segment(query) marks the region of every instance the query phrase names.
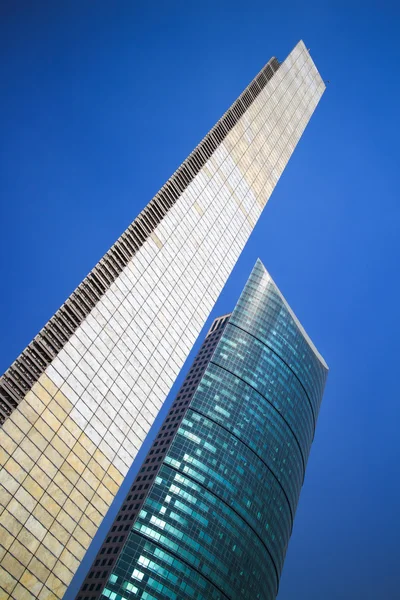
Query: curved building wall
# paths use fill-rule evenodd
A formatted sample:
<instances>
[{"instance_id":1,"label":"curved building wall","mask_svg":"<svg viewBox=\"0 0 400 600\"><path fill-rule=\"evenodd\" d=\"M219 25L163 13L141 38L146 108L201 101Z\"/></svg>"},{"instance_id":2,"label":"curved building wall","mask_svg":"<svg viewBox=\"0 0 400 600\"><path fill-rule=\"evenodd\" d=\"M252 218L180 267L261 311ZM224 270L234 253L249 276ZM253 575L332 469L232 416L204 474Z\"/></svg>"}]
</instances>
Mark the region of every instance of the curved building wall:
<instances>
[{"instance_id":1,"label":"curved building wall","mask_svg":"<svg viewBox=\"0 0 400 600\"><path fill-rule=\"evenodd\" d=\"M328 368L259 260L257 262L238 303L227 323L161 467L137 518L101 597L116 600L139 598L144 600L179 599L271 600L276 597L281 573L312 440Z\"/></svg>"}]
</instances>

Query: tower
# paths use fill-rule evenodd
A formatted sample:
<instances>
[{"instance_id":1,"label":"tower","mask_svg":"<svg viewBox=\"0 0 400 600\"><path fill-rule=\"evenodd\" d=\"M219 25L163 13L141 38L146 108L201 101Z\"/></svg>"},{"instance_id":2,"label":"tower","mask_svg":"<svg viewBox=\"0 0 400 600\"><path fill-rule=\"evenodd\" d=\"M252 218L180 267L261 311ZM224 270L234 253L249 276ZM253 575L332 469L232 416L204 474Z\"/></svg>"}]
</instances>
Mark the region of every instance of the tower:
<instances>
[{"instance_id":1,"label":"tower","mask_svg":"<svg viewBox=\"0 0 400 600\"><path fill-rule=\"evenodd\" d=\"M325 88L316 67L301 41L282 64L273 57L229 109L5 373L0 382L1 448L0 581L5 597L50 599L62 597L177 375L302 134Z\"/></svg>"},{"instance_id":2,"label":"tower","mask_svg":"<svg viewBox=\"0 0 400 600\"><path fill-rule=\"evenodd\" d=\"M260 261L257 262L233 312L215 321L173 404L77 596L77 600L165 599L271 600L276 597L281 572L301 488L327 374L327 366Z\"/></svg>"}]
</instances>

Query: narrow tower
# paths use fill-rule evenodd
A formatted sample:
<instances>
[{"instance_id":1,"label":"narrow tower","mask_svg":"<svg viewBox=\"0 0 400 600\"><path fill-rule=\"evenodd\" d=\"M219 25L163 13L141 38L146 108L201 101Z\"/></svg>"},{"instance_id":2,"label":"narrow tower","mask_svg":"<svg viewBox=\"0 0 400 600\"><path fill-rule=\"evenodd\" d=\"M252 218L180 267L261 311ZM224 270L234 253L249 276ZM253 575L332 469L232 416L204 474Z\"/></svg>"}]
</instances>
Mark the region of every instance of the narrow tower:
<instances>
[{"instance_id":1,"label":"narrow tower","mask_svg":"<svg viewBox=\"0 0 400 600\"><path fill-rule=\"evenodd\" d=\"M0 379L1 448L0 583L5 598L38 598L45 600L62 597L143 441L304 130L325 88L320 76L304 44L300 41L282 65L273 57L230 108Z\"/></svg>"},{"instance_id":2,"label":"narrow tower","mask_svg":"<svg viewBox=\"0 0 400 600\"><path fill-rule=\"evenodd\" d=\"M328 368L261 262L257 261L233 313L215 321L155 441L84 582L76 600L163 600L167 598L171 600L273 600L276 595L322 397ZM168 426L167 443L159 448Z\"/></svg>"}]
</instances>

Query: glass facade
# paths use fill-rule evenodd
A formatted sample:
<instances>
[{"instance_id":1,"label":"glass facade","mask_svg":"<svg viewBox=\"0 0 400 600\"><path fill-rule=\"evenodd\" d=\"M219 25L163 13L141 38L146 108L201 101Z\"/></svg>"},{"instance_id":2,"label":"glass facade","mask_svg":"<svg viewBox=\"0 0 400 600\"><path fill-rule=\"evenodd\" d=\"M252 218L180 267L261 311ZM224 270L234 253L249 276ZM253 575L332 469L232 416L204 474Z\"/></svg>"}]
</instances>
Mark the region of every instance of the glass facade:
<instances>
[{"instance_id":1,"label":"glass facade","mask_svg":"<svg viewBox=\"0 0 400 600\"><path fill-rule=\"evenodd\" d=\"M101 595L101 599L124 600L135 598L146 600L187 599L271 600L276 597L281 572L303 479L327 374L327 365L313 345L260 261L258 260L191 399L183 418Z\"/></svg>"}]
</instances>

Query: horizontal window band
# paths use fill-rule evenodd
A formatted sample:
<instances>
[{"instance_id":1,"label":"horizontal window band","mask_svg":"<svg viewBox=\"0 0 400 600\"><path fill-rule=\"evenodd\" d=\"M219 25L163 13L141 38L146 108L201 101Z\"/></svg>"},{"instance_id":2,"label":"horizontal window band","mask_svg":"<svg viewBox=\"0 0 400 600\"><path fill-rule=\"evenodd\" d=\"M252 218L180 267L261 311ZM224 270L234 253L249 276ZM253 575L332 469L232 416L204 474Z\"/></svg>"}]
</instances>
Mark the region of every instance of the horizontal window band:
<instances>
[{"instance_id":1,"label":"horizontal window band","mask_svg":"<svg viewBox=\"0 0 400 600\"><path fill-rule=\"evenodd\" d=\"M238 441L244 446L255 456L260 460L260 461L273 476L281 490L287 502L290 514L291 520L291 534L293 529L294 515L293 510L287 494L282 484L277 477L274 472L269 465L265 462L263 458L258 454L241 438L240 438L226 427L217 421L214 420L211 416L204 413L193 406L189 406L188 409L194 412L218 426L225 430L226 432Z\"/></svg>"},{"instance_id":2,"label":"horizontal window band","mask_svg":"<svg viewBox=\"0 0 400 600\"><path fill-rule=\"evenodd\" d=\"M303 482L304 484L305 470L305 466L306 462L304 454L299 440L293 430L291 426L282 414L278 410L271 401L252 385L247 381L220 364L215 362L211 360L209 364L213 364L216 367L228 373L233 377L239 380L243 383L248 387L254 391L261 397L271 406L273 410L281 419L285 425L291 433L294 439L299 450L303 468Z\"/></svg>"},{"instance_id":3,"label":"horizontal window band","mask_svg":"<svg viewBox=\"0 0 400 600\"><path fill-rule=\"evenodd\" d=\"M205 490L212 496L215 498L230 510L246 525L259 541L266 551L271 560L274 570L276 578L276 594L278 594L279 588L279 578L278 569L273 558L269 549L256 530L248 523L246 519L231 506L219 496L214 492L200 482L183 471L177 468L172 465L167 463L163 463L162 467L166 468L166 467L178 473L183 477L188 479L193 482L197 485Z\"/></svg>"},{"instance_id":4,"label":"horizontal window band","mask_svg":"<svg viewBox=\"0 0 400 600\"><path fill-rule=\"evenodd\" d=\"M310 408L313 421L313 438L314 440L316 425L316 418L312 404L311 400L305 387L301 380L297 374L284 359L281 355L268 344L267 344L259 338L233 322L230 319L229 324L247 334L255 339L261 344L267 348L276 356L280 359L291 372L294 376L300 385L304 392L308 402Z\"/></svg>"}]
</instances>

